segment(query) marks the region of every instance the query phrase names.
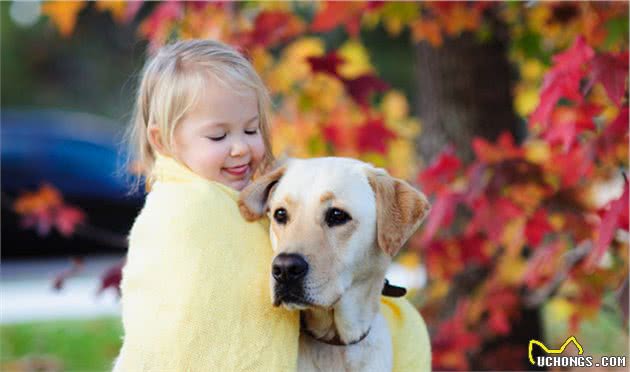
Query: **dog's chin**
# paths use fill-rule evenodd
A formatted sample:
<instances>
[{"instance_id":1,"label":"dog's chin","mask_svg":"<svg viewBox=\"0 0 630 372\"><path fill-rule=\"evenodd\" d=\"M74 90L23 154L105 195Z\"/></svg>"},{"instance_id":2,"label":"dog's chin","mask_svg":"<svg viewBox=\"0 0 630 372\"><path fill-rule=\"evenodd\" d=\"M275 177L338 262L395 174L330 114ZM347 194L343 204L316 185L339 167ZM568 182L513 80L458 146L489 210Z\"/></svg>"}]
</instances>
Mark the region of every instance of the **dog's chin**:
<instances>
[{"instance_id":1,"label":"dog's chin","mask_svg":"<svg viewBox=\"0 0 630 372\"><path fill-rule=\"evenodd\" d=\"M275 307L282 306L288 310L303 310L307 309L312 305L304 299L300 297L289 294L275 294L273 303Z\"/></svg>"},{"instance_id":2,"label":"dog's chin","mask_svg":"<svg viewBox=\"0 0 630 372\"><path fill-rule=\"evenodd\" d=\"M280 305L286 309L290 311L299 311L306 310L311 306L300 303L296 303L284 302Z\"/></svg>"}]
</instances>

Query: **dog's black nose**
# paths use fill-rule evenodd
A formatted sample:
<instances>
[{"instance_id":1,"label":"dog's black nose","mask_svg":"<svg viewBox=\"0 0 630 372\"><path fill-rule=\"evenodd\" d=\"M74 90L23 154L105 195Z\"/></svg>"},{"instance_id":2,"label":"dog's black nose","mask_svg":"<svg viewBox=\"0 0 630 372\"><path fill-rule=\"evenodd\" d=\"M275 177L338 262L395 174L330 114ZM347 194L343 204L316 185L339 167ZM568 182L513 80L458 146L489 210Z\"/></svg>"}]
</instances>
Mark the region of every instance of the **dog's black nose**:
<instances>
[{"instance_id":1,"label":"dog's black nose","mask_svg":"<svg viewBox=\"0 0 630 372\"><path fill-rule=\"evenodd\" d=\"M273 259L272 268L272 274L275 280L281 283L286 283L302 279L306 276L309 267L308 264L301 255L295 254L289 254L281 253Z\"/></svg>"}]
</instances>

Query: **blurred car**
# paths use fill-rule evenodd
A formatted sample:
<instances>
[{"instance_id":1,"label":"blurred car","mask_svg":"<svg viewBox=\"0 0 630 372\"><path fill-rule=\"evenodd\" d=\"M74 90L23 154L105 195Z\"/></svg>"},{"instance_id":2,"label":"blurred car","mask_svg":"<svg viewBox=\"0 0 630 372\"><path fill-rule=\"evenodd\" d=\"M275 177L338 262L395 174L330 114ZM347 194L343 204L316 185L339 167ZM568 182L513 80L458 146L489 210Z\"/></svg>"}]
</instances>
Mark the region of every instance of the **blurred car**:
<instances>
[{"instance_id":1,"label":"blurred car","mask_svg":"<svg viewBox=\"0 0 630 372\"><path fill-rule=\"evenodd\" d=\"M67 239L55 231L41 237L36 231L22 228L19 217L12 209L10 204L22 193L39 189L44 184L50 184L59 190L66 202L80 208L86 213L89 224L113 236L125 237L142 203L143 197L141 192L133 194L129 193L131 177L124 170L125 152L121 150L122 130L120 124L104 118L85 113L54 110L0 110L1 135L1 186L3 199L1 240L2 246L2 258L34 256L52 256L76 254L125 252L120 248L103 243L103 239L90 239L74 236Z\"/></svg>"}]
</instances>

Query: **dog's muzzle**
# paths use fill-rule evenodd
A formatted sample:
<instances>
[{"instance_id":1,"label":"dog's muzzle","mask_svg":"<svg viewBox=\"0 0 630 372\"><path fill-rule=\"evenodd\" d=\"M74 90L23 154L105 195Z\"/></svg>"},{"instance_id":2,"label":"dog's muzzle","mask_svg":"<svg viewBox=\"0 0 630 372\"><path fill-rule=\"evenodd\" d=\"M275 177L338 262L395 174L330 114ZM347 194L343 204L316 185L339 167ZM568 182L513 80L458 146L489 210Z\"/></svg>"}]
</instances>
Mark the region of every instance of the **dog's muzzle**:
<instances>
[{"instance_id":1,"label":"dog's muzzle","mask_svg":"<svg viewBox=\"0 0 630 372\"><path fill-rule=\"evenodd\" d=\"M307 262L301 255L281 253L274 258L272 265L272 275L275 281L274 288L274 305L278 306L282 303L289 303L305 305L306 303L304 293L304 280L309 270L309 266Z\"/></svg>"}]
</instances>

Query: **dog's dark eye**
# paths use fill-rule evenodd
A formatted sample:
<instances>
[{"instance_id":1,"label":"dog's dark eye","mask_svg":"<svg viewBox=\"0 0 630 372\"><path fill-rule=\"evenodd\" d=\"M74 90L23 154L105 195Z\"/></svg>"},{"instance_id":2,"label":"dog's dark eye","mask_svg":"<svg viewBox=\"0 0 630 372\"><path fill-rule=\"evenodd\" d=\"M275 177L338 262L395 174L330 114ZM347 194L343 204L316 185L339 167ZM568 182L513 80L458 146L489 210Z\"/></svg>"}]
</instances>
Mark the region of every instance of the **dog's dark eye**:
<instances>
[{"instance_id":1,"label":"dog's dark eye","mask_svg":"<svg viewBox=\"0 0 630 372\"><path fill-rule=\"evenodd\" d=\"M275 210L273 217L276 222L280 224L286 224L286 223L288 219L288 215L286 209L282 208L279 208Z\"/></svg>"},{"instance_id":2,"label":"dog's dark eye","mask_svg":"<svg viewBox=\"0 0 630 372\"><path fill-rule=\"evenodd\" d=\"M344 211L336 208L331 208L326 211L325 220L326 224L330 227L341 225L345 224L352 219L350 215Z\"/></svg>"}]
</instances>

